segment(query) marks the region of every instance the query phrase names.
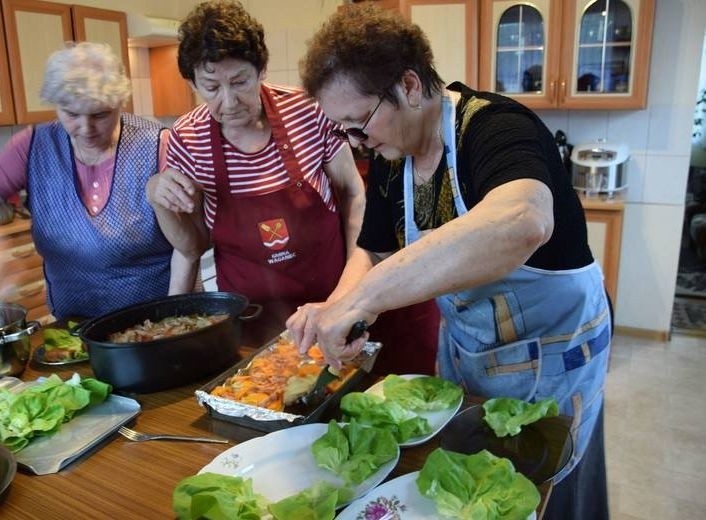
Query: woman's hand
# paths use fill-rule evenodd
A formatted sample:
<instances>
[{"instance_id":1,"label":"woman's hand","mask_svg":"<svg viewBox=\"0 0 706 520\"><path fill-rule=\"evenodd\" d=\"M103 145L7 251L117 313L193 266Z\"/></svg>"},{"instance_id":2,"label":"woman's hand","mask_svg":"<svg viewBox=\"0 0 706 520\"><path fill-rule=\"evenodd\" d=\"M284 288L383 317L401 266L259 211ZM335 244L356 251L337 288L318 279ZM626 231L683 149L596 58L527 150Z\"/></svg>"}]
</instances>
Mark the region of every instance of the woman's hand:
<instances>
[{"instance_id":1,"label":"woman's hand","mask_svg":"<svg viewBox=\"0 0 706 520\"><path fill-rule=\"evenodd\" d=\"M362 349L369 336L367 333L348 344L346 339L354 323L364 320L370 325L376 320L377 316L369 312L346 308L339 302L311 303L300 307L287 321L287 328L293 340L301 352L306 352L311 345L316 342L324 355L324 360L335 369L340 369L343 362L353 359Z\"/></svg>"},{"instance_id":2,"label":"woman's hand","mask_svg":"<svg viewBox=\"0 0 706 520\"><path fill-rule=\"evenodd\" d=\"M173 169L168 169L160 173L152 176L148 182L146 188L148 200L153 207L160 207L175 212L191 213L195 210L197 202L197 194L200 190L200 186L184 174Z\"/></svg>"}]
</instances>

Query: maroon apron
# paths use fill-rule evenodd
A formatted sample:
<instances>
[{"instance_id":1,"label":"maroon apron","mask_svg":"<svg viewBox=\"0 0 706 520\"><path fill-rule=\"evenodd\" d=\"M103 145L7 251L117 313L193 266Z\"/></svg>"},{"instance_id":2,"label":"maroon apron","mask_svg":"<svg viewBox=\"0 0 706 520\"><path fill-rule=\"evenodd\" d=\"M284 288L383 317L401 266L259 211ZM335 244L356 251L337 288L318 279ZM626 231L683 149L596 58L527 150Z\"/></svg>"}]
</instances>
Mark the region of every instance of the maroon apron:
<instances>
[{"instance_id":1,"label":"maroon apron","mask_svg":"<svg viewBox=\"0 0 706 520\"><path fill-rule=\"evenodd\" d=\"M261 97L273 137L290 179L287 186L275 192L264 194L231 194L222 144L219 124L211 117L210 129L214 163L217 199L217 207L212 233L218 290L235 292L245 295L251 302L263 305L263 313L258 319L243 325L243 344L258 346L285 329L286 319L295 311L297 306L309 302L324 301L335 287L345 264L346 257L340 213L329 211L317 190L306 182L281 119L275 110L274 103L267 89L263 87Z\"/></svg>"}]
</instances>

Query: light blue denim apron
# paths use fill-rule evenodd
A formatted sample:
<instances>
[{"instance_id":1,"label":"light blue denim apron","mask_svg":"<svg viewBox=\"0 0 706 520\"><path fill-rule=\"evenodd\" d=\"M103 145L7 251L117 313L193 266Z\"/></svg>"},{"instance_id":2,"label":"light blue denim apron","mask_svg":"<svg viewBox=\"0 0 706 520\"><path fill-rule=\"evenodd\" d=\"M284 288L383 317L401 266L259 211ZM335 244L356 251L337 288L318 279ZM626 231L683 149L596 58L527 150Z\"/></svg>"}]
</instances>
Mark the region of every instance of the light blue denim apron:
<instances>
[{"instance_id":1,"label":"light blue denim apron","mask_svg":"<svg viewBox=\"0 0 706 520\"><path fill-rule=\"evenodd\" d=\"M460 383L470 394L491 397L505 396L532 401L553 397L559 402L560 413L573 417L572 430L574 453L569 463L554 481L559 481L572 470L583 454L601 408L610 347L610 317L600 267L595 263L578 269L551 271L522 265L502 279L482 286L438 297L437 301L442 315L438 354L439 372L442 377ZM456 172L455 107L449 97L443 97L443 131L447 164L457 215L463 215L468 211L460 194ZM414 220L412 157L406 157L404 176L405 229L407 246L422 235Z\"/></svg>"}]
</instances>

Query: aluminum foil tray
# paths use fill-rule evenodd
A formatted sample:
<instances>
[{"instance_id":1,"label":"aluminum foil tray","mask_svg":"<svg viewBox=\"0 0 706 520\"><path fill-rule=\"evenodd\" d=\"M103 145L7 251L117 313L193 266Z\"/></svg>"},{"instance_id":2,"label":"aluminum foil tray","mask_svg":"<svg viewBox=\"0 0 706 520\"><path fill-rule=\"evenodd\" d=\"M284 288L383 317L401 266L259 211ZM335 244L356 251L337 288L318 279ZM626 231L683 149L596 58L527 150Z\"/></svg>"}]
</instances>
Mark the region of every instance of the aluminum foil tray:
<instances>
[{"instance_id":1,"label":"aluminum foil tray","mask_svg":"<svg viewBox=\"0 0 706 520\"><path fill-rule=\"evenodd\" d=\"M252 354L195 391L196 401L204 407L212 417L264 432L269 432L293 426L320 421L326 412L332 411L338 404L343 395L358 388L363 380L371 371L382 343L368 341L361 352L353 362L358 368L336 391L328 395L320 404L308 407L299 404L286 408L281 412L251 405L218 396L211 395L211 391L234 375L245 372L254 358L273 348L280 339L281 335L267 343Z\"/></svg>"}]
</instances>

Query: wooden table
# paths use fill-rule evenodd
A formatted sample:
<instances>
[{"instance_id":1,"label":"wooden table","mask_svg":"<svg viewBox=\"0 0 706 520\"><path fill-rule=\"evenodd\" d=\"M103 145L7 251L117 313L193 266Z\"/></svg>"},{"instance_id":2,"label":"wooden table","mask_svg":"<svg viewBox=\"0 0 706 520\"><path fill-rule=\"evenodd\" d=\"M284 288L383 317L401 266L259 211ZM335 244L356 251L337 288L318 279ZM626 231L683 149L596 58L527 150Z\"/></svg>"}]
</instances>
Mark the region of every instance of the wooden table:
<instances>
[{"instance_id":1,"label":"wooden table","mask_svg":"<svg viewBox=\"0 0 706 520\"><path fill-rule=\"evenodd\" d=\"M194 474L231 445L184 442L153 441L140 443L128 441L116 433L95 449L55 474L36 476L19 469L14 480L0 501L0 517L5 520L16 519L90 518L95 519L143 519L172 518L172 491L182 478ZM167 432L176 434L220 436L229 439L235 444L263 434L234 424L210 418L195 400L194 391L207 381L163 392L135 396L143 409L134 422L135 430L147 432ZM403 449L399 462L390 478L420 469L428 453L438 446L438 442L433 440L418 447ZM85 375L91 375L89 363L69 365L67 370L56 370L31 363L21 378L29 381L55 372L65 380L75 371ZM551 489L545 485L539 488L543 498L537 513L540 519Z\"/></svg>"}]
</instances>

